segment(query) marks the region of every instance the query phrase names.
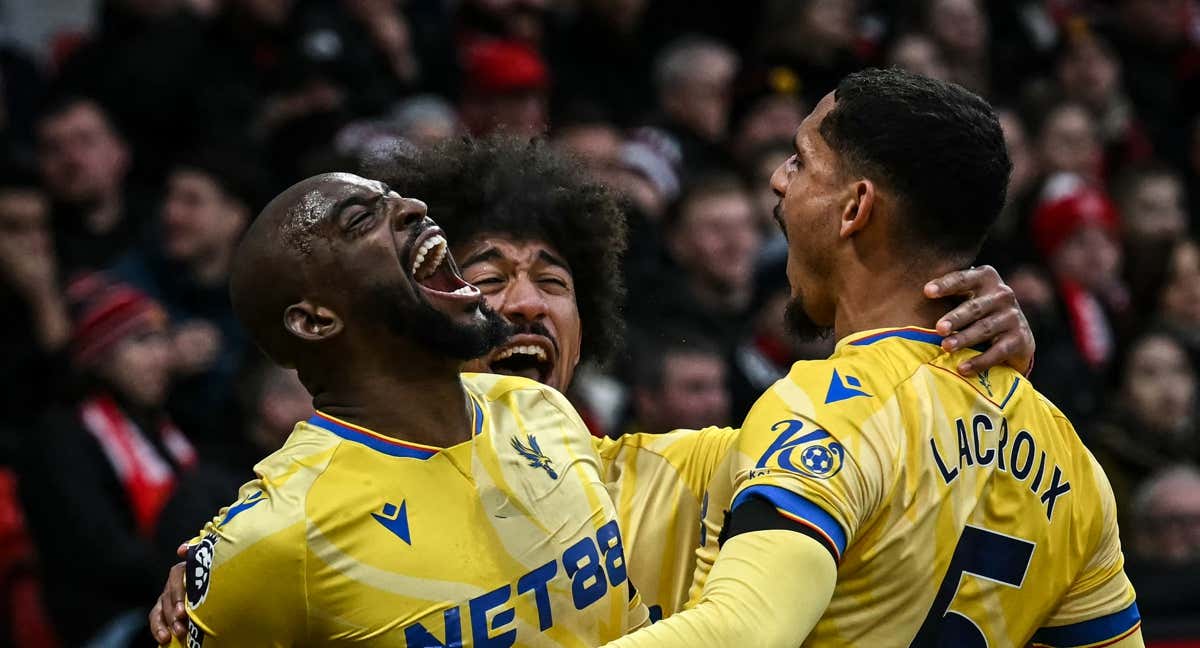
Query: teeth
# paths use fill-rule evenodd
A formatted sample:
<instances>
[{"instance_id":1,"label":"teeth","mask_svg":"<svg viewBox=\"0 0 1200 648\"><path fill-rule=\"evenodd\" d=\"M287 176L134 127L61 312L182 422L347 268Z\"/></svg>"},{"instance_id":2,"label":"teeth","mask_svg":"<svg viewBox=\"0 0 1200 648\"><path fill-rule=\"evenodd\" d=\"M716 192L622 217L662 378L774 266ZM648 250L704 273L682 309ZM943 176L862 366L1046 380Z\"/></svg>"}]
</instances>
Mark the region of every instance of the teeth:
<instances>
[{"instance_id":1,"label":"teeth","mask_svg":"<svg viewBox=\"0 0 1200 648\"><path fill-rule=\"evenodd\" d=\"M434 235L424 242L418 250L412 266L412 274L419 277L418 273L430 252L433 251L433 261L422 275L426 277L433 274L444 259L447 252L447 241L440 235Z\"/></svg>"},{"instance_id":2,"label":"teeth","mask_svg":"<svg viewBox=\"0 0 1200 648\"><path fill-rule=\"evenodd\" d=\"M466 285L452 292L452 294L463 295L471 295L475 293L476 289L470 285Z\"/></svg>"},{"instance_id":3,"label":"teeth","mask_svg":"<svg viewBox=\"0 0 1200 648\"><path fill-rule=\"evenodd\" d=\"M518 354L525 355L535 356L538 360L543 361L547 360L545 350L538 346L530 345L519 345L506 348L497 354L495 360L503 360Z\"/></svg>"}]
</instances>

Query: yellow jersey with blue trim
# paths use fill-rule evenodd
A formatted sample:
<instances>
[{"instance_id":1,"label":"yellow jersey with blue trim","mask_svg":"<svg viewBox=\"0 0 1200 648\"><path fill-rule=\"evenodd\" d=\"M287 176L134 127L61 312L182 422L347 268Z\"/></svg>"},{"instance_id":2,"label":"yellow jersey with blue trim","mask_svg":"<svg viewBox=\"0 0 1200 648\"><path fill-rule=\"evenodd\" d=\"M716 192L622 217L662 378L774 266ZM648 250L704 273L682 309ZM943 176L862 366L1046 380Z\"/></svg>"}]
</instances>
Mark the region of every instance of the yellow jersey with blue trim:
<instances>
[{"instance_id":1,"label":"yellow jersey with blue trim","mask_svg":"<svg viewBox=\"0 0 1200 648\"><path fill-rule=\"evenodd\" d=\"M255 467L258 478L243 486L236 503L220 512L191 543L186 562L188 646L384 646L393 647L596 646L646 622L648 614L629 578L615 509L601 477L601 465L586 427L565 398L550 388L522 378L464 373L460 379L474 409L472 439L443 449L399 441L321 413L298 425L283 447Z\"/></svg>"},{"instance_id":2,"label":"yellow jersey with blue trim","mask_svg":"<svg viewBox=\"0 0 1200 648\"><path fill-rule=\"evenodd\" d=\"M828 360L798 363L756 402L743 425L726 492L732 494L730 528L739 529L738 512L776 509L780 525L810 535L827 547L837 564L837 582L832 600L803 646L953 646L964 648L998 646L1102 647L1134 633L1141 626L1133 589L1124 572L1112 492L1105 475L1065 417L1018 372L998 367L974 377L960 376L954 367L978 350L942 351L942 338L929 329L903 328L862 332L842 339Z\"/></svg>"},{"instance_id":3,"label":"yellow jersey with blue trim","mask_svg":"<svg viewBox=\"0 0 1200 648\"><path fill-rule=\"evenodd\" d=\"M597 439L596 444L602 463L603 476L612 494L628 557L629 573L648 609L652 622L667 617L683 608L697 565L698 551L716 552L721 519L708 515L708 492L715 480L725 478L718 468L734 453L738 430L729 428L710 427L698 430L678 430L661 434L627 434L615 439Z\"/></svg>"}]
</instances>

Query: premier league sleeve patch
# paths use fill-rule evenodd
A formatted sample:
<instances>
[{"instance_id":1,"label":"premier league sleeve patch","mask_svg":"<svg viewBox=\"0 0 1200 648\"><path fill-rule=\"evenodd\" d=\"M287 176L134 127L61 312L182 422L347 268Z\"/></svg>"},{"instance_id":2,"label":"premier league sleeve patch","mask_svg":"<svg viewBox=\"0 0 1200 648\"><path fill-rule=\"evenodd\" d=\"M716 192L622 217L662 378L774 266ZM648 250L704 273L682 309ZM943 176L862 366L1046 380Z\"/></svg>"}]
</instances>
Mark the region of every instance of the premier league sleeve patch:
<instances>
[{"instance_id":1,"label":"premier league sleeve patch","mask_svg":"<svg viewBox=\"0 0 1200 648\"><path fill-rule=\"evenodd\" d=\"M212 568L215 555L215 546L219 539L215 534L209 533L203 537L200 542L189 547L185 567L185 587L188 606L193 609L197 608L204 603L209 587ZM195 625L191 624L192 628L199 632ZM190 640L191 631L189 631L189 644Z\"/></svg>"}]
</instances>

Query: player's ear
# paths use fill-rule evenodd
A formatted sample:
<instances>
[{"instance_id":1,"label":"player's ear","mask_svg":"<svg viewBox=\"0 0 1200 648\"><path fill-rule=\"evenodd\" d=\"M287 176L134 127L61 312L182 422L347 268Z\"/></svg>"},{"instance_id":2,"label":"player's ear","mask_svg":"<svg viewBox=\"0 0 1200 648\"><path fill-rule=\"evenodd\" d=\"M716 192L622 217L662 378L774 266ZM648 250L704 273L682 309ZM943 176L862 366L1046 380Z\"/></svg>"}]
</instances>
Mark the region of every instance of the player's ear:
<instances>
[{"instance_id":1,"label":"player's ear","mask_svg":"<svg viewBox=\"0 0 1200 648\"><path fill-rule=\"evenodd\" d=\"M844 238L848 238L861 231L869 224L876 199L876 188L873 181L864 178L854 182L844 203L839 222L839 235Z\"/></svg>"},{"instance_id":2,"label":"player's ear","mask_svg":"<svg viewBox=\"0 0 1200 648\"><path fill-rule=\"evenodd\" d=\"M316 305L306 299L287 307L284 314L284 326L289 332L305 341L318 341L330 338L340 333L344 326L343 322L339 316L331 310L325 307Z\"/></svg>"}]
</instances>

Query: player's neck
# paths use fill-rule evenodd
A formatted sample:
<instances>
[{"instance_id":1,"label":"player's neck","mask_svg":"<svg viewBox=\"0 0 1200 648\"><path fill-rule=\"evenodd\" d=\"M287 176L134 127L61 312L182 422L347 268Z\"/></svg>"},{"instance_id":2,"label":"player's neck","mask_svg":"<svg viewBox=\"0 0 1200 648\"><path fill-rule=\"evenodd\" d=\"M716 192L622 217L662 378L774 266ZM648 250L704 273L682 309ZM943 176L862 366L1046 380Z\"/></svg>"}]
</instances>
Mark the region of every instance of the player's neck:
<instances>
[{"instance_id":1,"label":"player's neck","mask_svg":"<svg viewBox=\"0 0 1200 648\"><path fill-rule=\"evenodd\" d=\"M314 395L314 407L322 412L383 435L401 440L439 447L448 447L469 439L471 432L470 404L459 377L457 365L451 364L432 371L348 371L341 374L335 383Z\"/></svg>"},{"instance_id":2,"label":"player's neck","mask_svg":"<svg viewBox=\"0 0 1200 648\"><path fill-rule=\"evenodd\" d=\"M839 340L859 332L876 329L914 326L933 329L940 318L954 306L945 300L932 300L926 297L923 291L927 276L915 273L865 273L857 280L848 281L841 287L834 322L835 339ZM935 272L927 278L939 277L942 272Z\"/></svg>"}]
</instances>

